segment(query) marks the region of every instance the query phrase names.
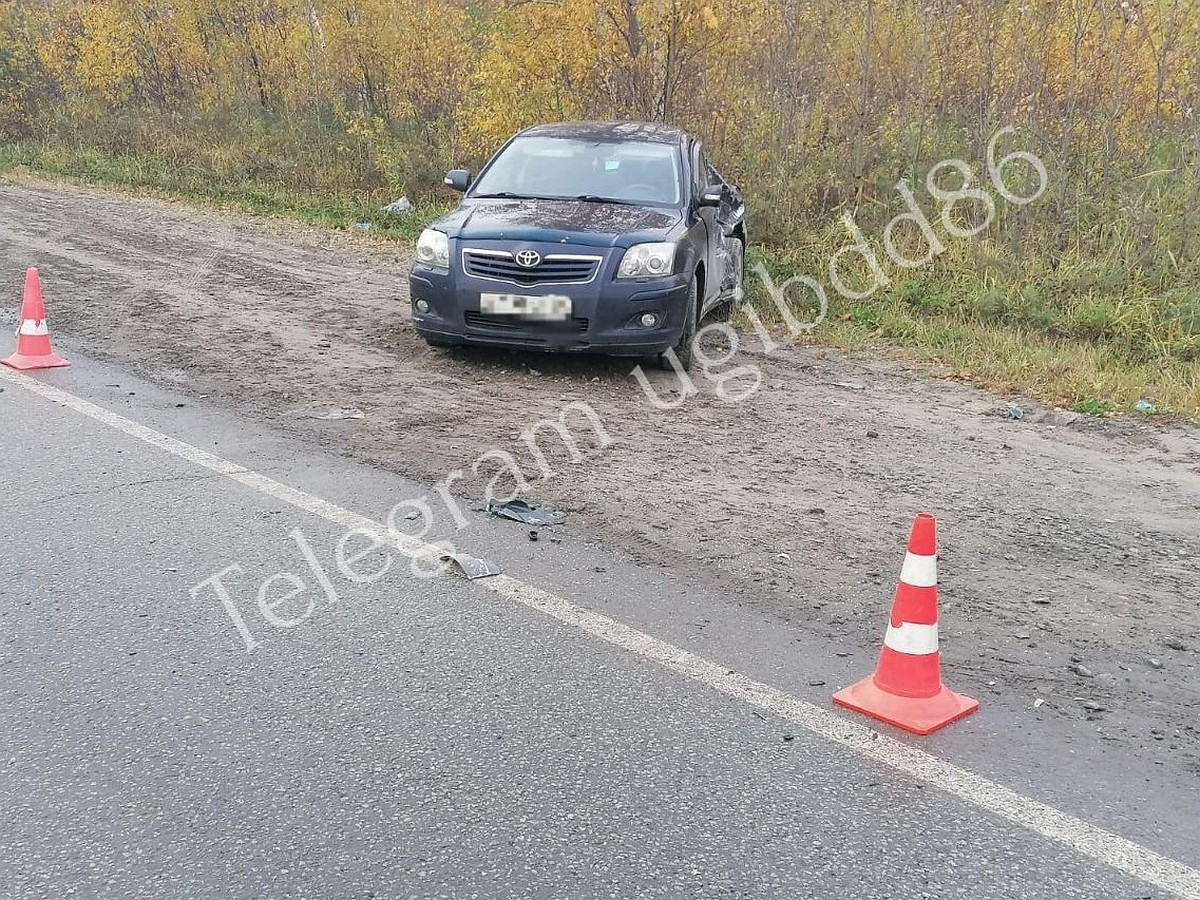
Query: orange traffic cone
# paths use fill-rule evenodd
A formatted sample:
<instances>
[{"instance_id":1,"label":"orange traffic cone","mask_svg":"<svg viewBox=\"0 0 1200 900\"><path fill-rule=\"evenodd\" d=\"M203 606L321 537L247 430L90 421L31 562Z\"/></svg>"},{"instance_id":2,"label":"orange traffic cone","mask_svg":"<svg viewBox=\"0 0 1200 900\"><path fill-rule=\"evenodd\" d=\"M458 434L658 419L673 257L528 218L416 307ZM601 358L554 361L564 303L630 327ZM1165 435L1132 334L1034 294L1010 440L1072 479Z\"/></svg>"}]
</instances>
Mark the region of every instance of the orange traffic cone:
<instances>
[{"instance_id":1,"label":"orange traffic cone","mask_svg":"<svg viewBox=\"0 0 1200 900\"><path fill-rule=\"evenodd\" d=\"M937 621L938 615L936 522L932 515L923 513L916 516L877 667L874 674L835 694L832 698L837 705L854 710L913 733L925 735L966 716L979 708L978 701L950 691L941 681Z\"/></svg>"},{"instance_id":2,"label":"orange traffic cone","mask_svg":"<svg viewBox=\"0 0 1200 900\"><path fill-rule=\"evenodd\" d=\"M58 356L52 351L38 270L32 267L27 270L24 291L16 352L0 362L15 369L26 370L67 366L70 362Z\"/></svg>"}]
</instances>

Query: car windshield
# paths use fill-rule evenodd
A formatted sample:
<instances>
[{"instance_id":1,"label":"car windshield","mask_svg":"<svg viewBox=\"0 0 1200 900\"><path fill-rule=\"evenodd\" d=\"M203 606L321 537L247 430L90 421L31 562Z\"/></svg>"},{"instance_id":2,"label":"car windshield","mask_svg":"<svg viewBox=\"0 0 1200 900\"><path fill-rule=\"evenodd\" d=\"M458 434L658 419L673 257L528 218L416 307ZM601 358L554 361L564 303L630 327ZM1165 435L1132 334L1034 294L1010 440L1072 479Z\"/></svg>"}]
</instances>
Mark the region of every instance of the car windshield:
<instances>
[{"instance_id":1,"label":"car windshield","mask_svg":"<svg viewBox=\"0 0 1200 900\"><path fill-rule=\"evenodd\" d=\"M570 138L530 136L516 138L493 162L476 182L471 197L496 196L553 199L580 199L654 205L677 205L680 201L680 169L678 152L672 144L626 141L598 141Z\"/></svg>"}]
</instances>

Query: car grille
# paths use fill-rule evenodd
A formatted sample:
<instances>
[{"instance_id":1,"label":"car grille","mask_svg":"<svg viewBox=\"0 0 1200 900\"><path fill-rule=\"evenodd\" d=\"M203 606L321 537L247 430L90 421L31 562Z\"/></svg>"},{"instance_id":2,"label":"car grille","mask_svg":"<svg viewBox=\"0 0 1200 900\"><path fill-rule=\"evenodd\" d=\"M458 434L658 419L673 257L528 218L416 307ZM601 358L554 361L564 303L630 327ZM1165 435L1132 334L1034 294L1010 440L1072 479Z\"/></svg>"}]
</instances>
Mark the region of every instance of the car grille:
<instances>
[{"instance_id":1,"label":"car grille","mask_svg":"<svg viewBox=\"0 0 1200 900\"><path fill-rule=\"evenodd\" d=\"M589 318L574 318L564 321L543 321L492 315L474 311L468 311L464 313L467 327L484 328L495 330L516 331L538 333L562 332L586 334L589 324Z\"/></svg>"},{"instance_id":2,"label":"car grille","mask_svg":"<svg viewBox=\"0 0 1200 900\"><path fill-rule=\"evenodd\" d=\"M486 251L467 249L463 251L463 267L466 274L477 277L510 282L521 285L529 285L553 283L586 283L594 278L601 260L599 256L547 255L537 266L530 268L522 267L516 263L511 253L504 251Z\"/></svg>"}]
</instances>

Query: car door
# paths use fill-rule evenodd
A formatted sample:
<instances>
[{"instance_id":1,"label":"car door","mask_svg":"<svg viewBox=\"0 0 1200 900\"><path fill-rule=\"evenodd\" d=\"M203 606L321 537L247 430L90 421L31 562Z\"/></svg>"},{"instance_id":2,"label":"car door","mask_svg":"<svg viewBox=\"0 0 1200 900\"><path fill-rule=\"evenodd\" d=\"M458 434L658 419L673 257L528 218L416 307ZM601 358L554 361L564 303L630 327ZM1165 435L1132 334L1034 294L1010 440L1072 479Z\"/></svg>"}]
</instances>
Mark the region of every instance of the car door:
<instances>
[{"instance_id":1,"label":"car door","mask_svg":"<svg viewBox=\"0 0 1200 900\"><path fill-rule=\"evenodd\" d=\"M691 168L693 201L696 205L697 214L704 232L702 237L705 272L705 290L701 305L703 310L707 310L718 297L724 274L721 267L719 249L722 236L722 228L718 219L719 209L701 205L698 202L708 188L709 168L704 155L703 148L699 141L693 141L691 153Z\"/></svg>"},{"instance_id":2,"label":"car door","mask_svg":"<svg viewBox=\"0 0 1200 900\"><path fill-rule=\"evenodd\" d=\"M720 193L721 201L716 211L716 222L720 229L720 248L719 257L722 276L719 292L722 298L739 297L744 275L746 240L744 199L738 188L727 181L711 164L707 162L708 192Z\"/></svg>"},{"instance_id":3,"label":"car door","mask_svg":"<svg viewBox=\"0 0 1200 900\"><path fill-rule=\"evenodd\" d=\"M717 189L722 193L722 201L716 218L722 229L724 234L729 235L738 230L744 218L745 210L743 197L739 189L724 178L710 163L706 163L708 176L709 190Z\"/></svg>"}]
</instances>

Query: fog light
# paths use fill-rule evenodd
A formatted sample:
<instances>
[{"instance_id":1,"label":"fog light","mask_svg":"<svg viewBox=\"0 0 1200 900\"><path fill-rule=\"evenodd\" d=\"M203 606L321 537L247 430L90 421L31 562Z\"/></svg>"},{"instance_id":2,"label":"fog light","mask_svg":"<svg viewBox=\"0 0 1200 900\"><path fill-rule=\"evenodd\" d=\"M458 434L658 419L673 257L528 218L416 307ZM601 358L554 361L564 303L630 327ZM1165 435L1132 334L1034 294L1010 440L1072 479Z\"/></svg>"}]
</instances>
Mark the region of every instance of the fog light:
<instances>
[{"instance_id":1,"label":"fog light","mask_svg":"<svg viewBox=\"0 0 1200 900\"><path fill-rule=\"evenodd\" d=\"M640 318L640 323L643 327L652 328L658 324L658 316L653 313L645 313Z\"/></svg>"},{"instance_id":2,"label":"fog light","mask_svg":"<svg viewBox=\"0 0 1200 900\"><path fill-rule=\"evenodd\" d=\"M430 310L430 304L425 299L418 299L415 304L418 311L422 313L428 313Z\"/></svg>"}]
</instances>

